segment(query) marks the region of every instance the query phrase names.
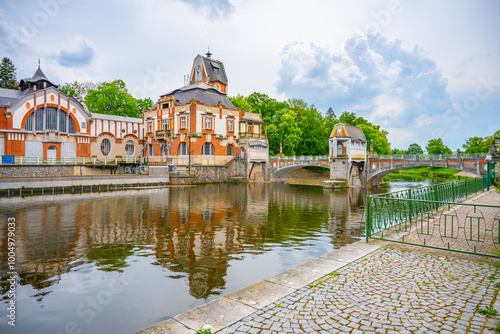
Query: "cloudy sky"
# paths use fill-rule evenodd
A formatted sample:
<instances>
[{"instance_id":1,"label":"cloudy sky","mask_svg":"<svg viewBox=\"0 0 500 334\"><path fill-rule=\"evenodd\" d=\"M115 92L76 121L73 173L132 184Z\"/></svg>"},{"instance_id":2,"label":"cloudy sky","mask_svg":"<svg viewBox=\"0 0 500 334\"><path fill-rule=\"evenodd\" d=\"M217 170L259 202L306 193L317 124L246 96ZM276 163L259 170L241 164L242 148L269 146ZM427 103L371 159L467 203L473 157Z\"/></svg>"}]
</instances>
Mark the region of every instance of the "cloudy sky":
<instances>
[{"instance_id":1,"label":"cloudy sky","mask_svg":"<svg viewBox=\"0 0 500 334\"><path fill-rule=\"evenodd\" d=\"M224 62L229 79L229 95L247 95L257 91L278 99L301 98L324 113L330 107L339 115L345 110L354 112L387 130L392 147L406 149L413 141L424 147L430 138L442 138L452 150L456 150L471 136L488 136L500 128L500 1L494 0L307 0L172 0L112 1L41 0L33 1L1 0L0 5L0 57L9 57L17 68L18 78L30 77L34 72L40 57L43 72L54 82L124 80L130 92L137 98L150 97L154 100L161 94L182 86L196 55L206 53L209 46L214 58Z\"/></svg>"}]
</instances>

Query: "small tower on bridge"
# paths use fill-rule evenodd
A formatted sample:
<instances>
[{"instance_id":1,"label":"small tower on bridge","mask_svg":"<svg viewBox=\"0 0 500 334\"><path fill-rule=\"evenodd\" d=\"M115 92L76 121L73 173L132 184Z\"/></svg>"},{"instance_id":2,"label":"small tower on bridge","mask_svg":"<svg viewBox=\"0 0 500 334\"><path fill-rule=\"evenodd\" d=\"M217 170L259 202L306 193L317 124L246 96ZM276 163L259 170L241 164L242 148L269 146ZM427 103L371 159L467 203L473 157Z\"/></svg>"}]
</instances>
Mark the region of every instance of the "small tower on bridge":
<instances>
[{"instance_id":1,"label":"small tower on bridge","mask_svg":"<svg viewBox=\"0 0 500 334\"><path fill-rule=\"evenodd\" d=\"M362 186L362 179L364 176L364 169L367 153L367 140L361 128L347 124L337 123L330 136L329 143L329 158L331 166L330 171L330 180L335 181L346 182L346 186Z\"/></svg>"}]
</instances>

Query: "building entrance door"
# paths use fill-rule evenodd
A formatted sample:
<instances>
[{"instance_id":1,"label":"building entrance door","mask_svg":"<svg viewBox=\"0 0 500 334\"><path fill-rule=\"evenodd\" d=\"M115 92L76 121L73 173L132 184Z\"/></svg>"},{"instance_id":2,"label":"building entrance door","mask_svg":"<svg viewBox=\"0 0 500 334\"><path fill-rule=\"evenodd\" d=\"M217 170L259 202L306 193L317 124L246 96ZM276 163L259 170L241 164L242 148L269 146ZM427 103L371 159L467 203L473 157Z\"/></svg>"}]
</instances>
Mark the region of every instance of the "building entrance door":
<instances>
[{"instance_id":1,"label":"building entrance door","mask_svg":"<svg viewBox=\"0 0 500 334\"><path fill-rule=\"evenodd\" d=\"M54 146L49 146L47 150L47 159L53 160L57 159L57 148Z\"/></svg>"}]
</instances>

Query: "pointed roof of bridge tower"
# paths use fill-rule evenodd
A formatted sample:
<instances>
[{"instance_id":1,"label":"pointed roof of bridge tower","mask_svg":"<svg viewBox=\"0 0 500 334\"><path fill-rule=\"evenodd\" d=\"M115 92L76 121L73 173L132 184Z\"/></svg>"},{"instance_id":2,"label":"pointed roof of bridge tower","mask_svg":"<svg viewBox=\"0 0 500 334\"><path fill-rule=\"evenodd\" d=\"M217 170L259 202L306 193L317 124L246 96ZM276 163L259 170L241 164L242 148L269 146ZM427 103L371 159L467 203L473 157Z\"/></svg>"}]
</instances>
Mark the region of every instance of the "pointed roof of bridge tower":
<instances>
[{"instance_id":1,"label":"pointed roof of bridge tower","mask_svg":"<svg viewBox=\"0 0 500 334\"><path fill-rule=\"evenodd\" d=\"M352 141L360 141L365 143L368 141L367 140L361 128L356 126L351 125L347 124L339 123L337 124L336 124L330 136L331 137L346 137L351 138Z\"/></svg>"}]
</instances>

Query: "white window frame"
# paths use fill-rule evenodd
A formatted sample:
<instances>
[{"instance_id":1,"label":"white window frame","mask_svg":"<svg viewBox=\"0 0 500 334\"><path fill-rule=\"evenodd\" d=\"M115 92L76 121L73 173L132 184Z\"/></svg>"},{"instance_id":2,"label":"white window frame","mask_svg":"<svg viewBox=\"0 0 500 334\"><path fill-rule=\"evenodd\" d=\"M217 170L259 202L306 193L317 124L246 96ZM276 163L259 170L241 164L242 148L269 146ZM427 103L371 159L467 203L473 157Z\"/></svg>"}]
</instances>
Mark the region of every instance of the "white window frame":
<instances>
[{"instance_id":1,"label":"white window frame","mask_svg":"<svg viewBox=\"0 0 500 334\"><path fill-rule=\"evenodd\" d=\"M211 117L205 117L205 129L210 130L212 129L212 122Z\"/></svg>"},{"instance_id":2,"label":"white window frame","mask_svg":"<svg viewBox=\"0 0 500 334\"><path fill-rule=\"evenodd\" d=\"M182 116L181 118L180 116L180 129L186 129L186 116Z\"/></svg>"},{"instance_id":3,"label":"white window frame","mask_svg":"<svg viewBox=\"0 0 500 334\"><path fill-rule=\"evenodd\" d=\"M148 121L148 133L154 132L153 131L153 121Z\"/></svg>"},{"instance_id":4,"label":"white window frame","mask_svg":"<svg viewBox=\"0 0 500 334\"><path fill-rule=\"evenodd\" d=\"M178 155L181 156L187 156L188 154L188 146L186 142L181 142L179 145L179 150ZM182 149L184 146L184 150ZM185 152L182 151L186 150L185 151Z\"/></svg>"},{"instance_id":5,"label":"white window frame","mask_svg":"<svg viewBox=\"0 0 500 334\"><path fill-rule=\"evenodd\" d=\"M163 130L169 130L169 120L167 119L163 119Z\"/></svg>"},{"instance_id":6,"label":"white window frame","mask_svg":"<svg viewBox=\"0 0 500 334\"><path fill-rule=\"evenodd\" d=\"M232 120L228 120L228 130L229 132L233 132L234 130L234 121Z\"/></svg>"}]
</instances>

